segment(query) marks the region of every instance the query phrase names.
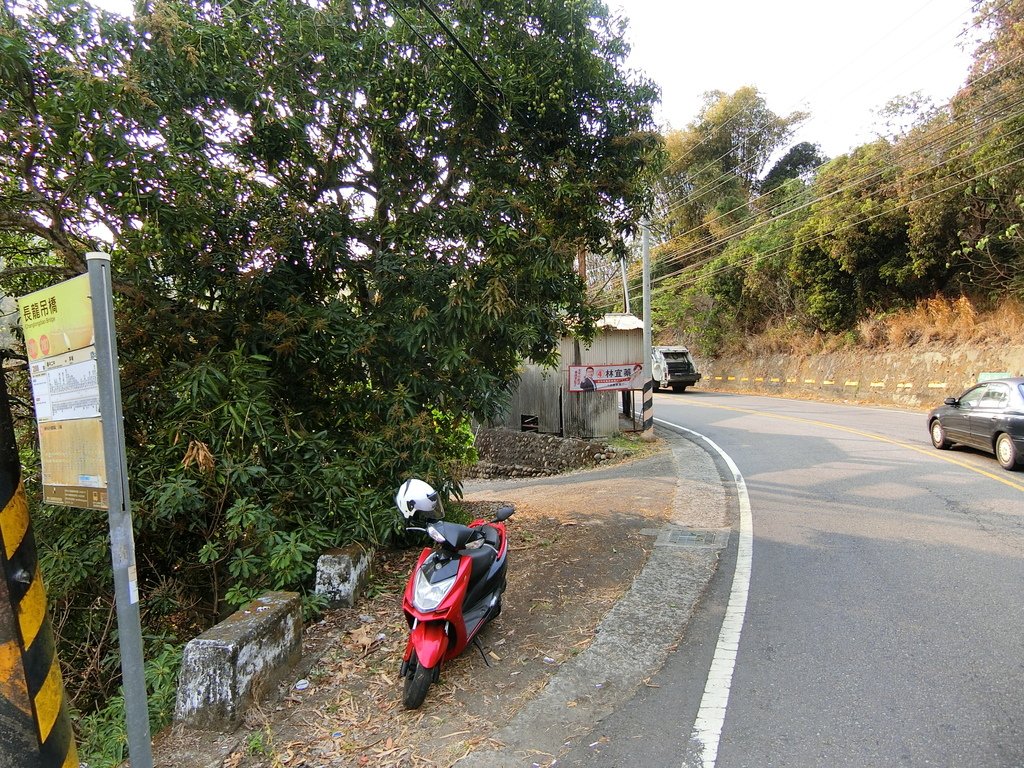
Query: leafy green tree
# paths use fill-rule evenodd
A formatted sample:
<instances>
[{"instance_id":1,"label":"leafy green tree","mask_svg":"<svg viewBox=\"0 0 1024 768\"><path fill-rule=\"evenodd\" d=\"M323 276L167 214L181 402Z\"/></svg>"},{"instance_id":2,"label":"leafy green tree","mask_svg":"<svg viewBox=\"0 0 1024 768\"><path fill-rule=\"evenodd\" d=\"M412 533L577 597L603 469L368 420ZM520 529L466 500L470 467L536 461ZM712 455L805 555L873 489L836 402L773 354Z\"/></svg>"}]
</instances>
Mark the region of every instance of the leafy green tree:
<instances>
[{"instance_id":1,"label":"leafy green tree","mask_svg":"<svg viewBox=\"0 0 1024 768\"><path fill-rule=\"evenodd\" d=\"M959 253L965 264L964 282L981 295L996 296L1010 293L1024 297L1024 281L1020 266L1024 261L1024 250L1018 235L1021 209L1020 191L1024 186L1024 154L1019 137L1024 129L1024 118L1019 111L1019 97L1024 81L1024 4L1021 0L1004 2L981 1L977 8L977 18L989 33L976 50L968 84L953 101L953 117L958 123L971 125L973 129L963 142L970 152L965 167L964 222L960 234L963 247Z\"/></svg>"},{"instance_id":2,"label":"leafy green tree","mask_svg":"<svg viewBox=\"0 0 1024 768\"><path fill-rule=\"evenodd\" d=\"M870 310L896 305L918 295L917 279L909 254L907 211L899 198L898 168L894 162L892 146L883 139L832 161L819 172L814 189L817 200L811 207L811 216L797 234L791 271L795 284L808 293L807 310L822 330L841 330Z\"/></svg>"},{"instance_id":3,"label":"leafy green tree","mask_svg":"<svg viewBox=\"0 0 1024 768\"><path fill-rule=\"evenodd\" d=\"M523 356L551 361L563 333L589 334L595 318L574 265L579 251L620 251L649 195L645 179L660 155L651 115L656 89L625 74L623 27L599 0L422 4L403 0L325 5L291 0L157 0L141 4L130 21L98 11L80 0L3 0L0 26L0 181L0 230L47 247L26 263L50 280L82 272L86 250L110 250L114 260L126 425L141 570L149 630L172 635L210 621L265 587L308 590L316 553L326 545L386 538L396 525L389 500L400 478L418 473L449 494L459 493L460 467L472 456L470 426L501 411ZM87 548L100 535L91 522L66 530L61 548ZM68 616L90 612L91 591L79 580L80 593L64 593ZM107 659L111 636L94 633L95 658ZM23 276L3 271L4 285ZM82 643L95 628L78 627Z\"/></svg>"},{"instance_id":4,"label":"leafy green tree","mask_svg":"<svg viewBox=\"0 0 1024 768\"><path fill-rule=\"evenodd\" d=\"M735 311L730 324L733 333L756 334L770 327L784 324L797 308L796 289L790 278L789 265L797 232L810 215L811 188L797 177L784 182L777 189L779 204L769 210L744 235L731 241L723 256L733 263L741 276L741 290L734 303Z\"/></svg>"},{"instance_id":5,"label":"leafy green tree","mask_svg":"<svg viewBox=\"0 0 1024 768\"><path fill-rule=\"evenodd\" d=\"M960 233L966 222L963 210L967 172L961 126L951 118L946 110L914 126L894 147L901 170L899 182L900 194L908 212L908 256L913 274L919 280L921 297L942 291L961 292L966 286L957 283L965 262L956 255L960 246Z\"/></svg>"},{"instance_id":6,"label":"leafy green tree","mask_svg":"<svg viewBox=\"0 0 1024 768\"><path fill-rule=\"evenodd\" d=\"M730 95L716 90L705 94L705 103L697 119L684 130L670 133L666 138L667 157L664 170L657 184L657 194L660 211L657 223L666 240L655 254L654 276L661 276L710 259L722 251L727 241L750 225L756 212L750 207L761 174L775 152L782 147L795 128L806 116L798 111L784 117L775 114L755 88L747 86Z\"/></svg>"},{"instance_id":7,"label":"leafy green tree","mask_svg":"<svg viewBox=\"0 0 1024 768\"><path fill-rule=\"evenodd\" d=\"M787 181L793 179L800 179L806 181L810 181L815 171L827 162L828 158L821 153L820 146L809 142L800 142L789 149L759 182L758 189L763 194L777 189Z\"/></svg>"}]
</instances>

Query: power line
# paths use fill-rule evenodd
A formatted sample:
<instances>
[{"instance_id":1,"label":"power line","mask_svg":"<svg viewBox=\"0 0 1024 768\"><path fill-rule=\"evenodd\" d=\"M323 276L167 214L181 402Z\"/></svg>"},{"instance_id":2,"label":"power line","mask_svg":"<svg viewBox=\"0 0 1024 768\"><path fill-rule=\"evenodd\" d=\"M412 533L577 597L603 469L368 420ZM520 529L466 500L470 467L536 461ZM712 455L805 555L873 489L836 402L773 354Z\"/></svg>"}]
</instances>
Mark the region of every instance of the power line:
<instances>
[{"instance_id":1,"label":"power line","mask_svg":"<svg viewBox=\"0 0 1024 768\"><path fill-rule=\"evenodd\" d=\"M968 179L962 180L918 198L914 202L927 200L991 175L1019 165L1024 164L1024 156L993 169L987 170L977 174ZM882 211L850 222L842 226L816 236L800 243L802 245L817 243L832 235L866 223L882 216L888 215L901 206L901 202L896 202ZM713 276L738 267L745 266L761 258L767 258L784 253L790 249L786 247L781 247L767 253L758 253L712 271L703 273L699 277ZM1024 142L1020 142L1014 149L1024 146Z\"/></svg>"},{"instance_id":2,"label":"power line","mask_svg":"<svg viewBox=\"0 0 1024 768\"><path fill-rule=\"evenodd\" d=\"M982 81L982 80L1014 63L1024 57L1024 53L1019 55L993 69L970 81L967 81L963 87L965 89L977 84ZM695 198L687 198L687 201L680 201L670 204L666 210L665 215L671 214L675 210L679 209L692 199L699 199L700 195ZM710 182L708 184L715 184L723 180L731 180L732 177L730 173L726 172ZM955 97L939 108L941 109L947 109L951 108L953 101L956 97ZM679 188L682 185L678 185L668 190L665 194ZM810 170L815 171L822 167L826 163L823 163ZM707 184L703 187L699 187L694 191L700 192L708 186ZM694 175L699 175L699 172ZM710 167L710 165L705 167ZM713 189L709 191L714 191Z\"/></svg>"},{"instance_id":3,"label":"power line","mask_svg":"<svg viewBox=\"0 0 1024 768\"><path fill-rule=\"evenodd\" d=\"M886 209L874 214L858 219L807 240L801 241L801 245L819 242L830 236L873 220L882 216L890 214L903 205L902 201L894 201ZM986 170L975 175L968 179L959 181L952 184L919 197L915 198L914 202L920 202L952 190L964 185L998 172L1015 166L1024 162L1024 156L991 170ZM786 252L791 247L781 247L767 253L759 253L708 273L702 273L701 277L709 275L719 274L724 271L748 264L759 258L766 258ZM1024 140L1015 145L1011 150L1024 148ZM956 174L950 174L940 180L947 180ZM708 264L710 260L702 263ZM667 275L661 279L667 279Z\"/></svg>"},{"instance_id":4,"label":"power line","mask_svg":"<svg viewBox=\"0 0 1024 768\"><path fill-rule=\"evenodd\" d=\"M457 71L449 60L437 53L435 47L416 26L411 23L398 7L394 0L383 0L390 9L437 59L469 92L474 93L481 97L480 103L491 113L494 118L501 122L504 118L495 111L488 102L486 95L469 85ZM490 79L485 73L485 78Z\"/></svg>"},{"instance_id":5,"label":"power line","mask_svg":"<svg viewBox=\"0 0 1024 768\"><path fill-rule=\"evenodd\" d=\"M1006 6L1011 0L1004 0L1003 5L991 11L983 17L975 20L955 36L960 37L964 35L969 28L978 27L994 15L1002 8ZM698 147L710 140L713 136L709 135L695 144L687 150L686 154L674 161L665 172L667 174L680 164ZM890 32L907 22L927 7L928 3L911 14L900 24L892 28ZM716 162L739 148L739 145L733 145L727 153L711 163L706 167L710 167ZM741 109L720 126L721 128L725 127L743 111ZM772 125L773 121L768 120L754 136L758 135L764 130ZM665 191L667 195L675 190L681 188L682 183ZM832 75L819 83L818 89L836 75ZM874 44L866 48L865 52L870 50L878 41L876 40ZM965 14L961 13L956 16L954 21ZM806 97L797 104L807 102ZM904 53L905 58L911 51Z\"/></svg>"},{"instance_id":6,"label":"power line","mask_svg":"<svg viewBox=\"0 0 1024 768\"><path fill-rule=\"evenodd\" d=\"M473 66L502 99L504 100L504 94L497 82L493 79L489 73L485 71L481 65L454 31L437 12L426 0L419 0L419 3L437 23L449 38L465 56Z\"/></svg>"},{"instance_id":7,"label":"power line","mask_svg":"<svg viewBox=\"0 0 1024 768\"><path fill-rule=\"evenodd\" d=\"M900 153L893 159L894 163L900 162L918 153L931 149L944 153L963 142L968 136L981 130L987 131L1024 115L1024 110L1011 111L1024 104L1024 97L1019 96L1007 105L1010 96L1001 97L995 109L991 103L985 108L968 114L969 121L926 141L921 141ZM826 195L816 197L798 206L770 216L718 240L704 245L692 251L680 252L691 258L776 221L842 192L854 190L880 176L885 171L878 171L837 189ZM877 192L884 193L969 155L975 150L969 146L961 153L932 164L908 176L900 177L880 188ZM965 181L960 181L928 194L913 198L914 203L925 200L986 176L1016 165L1024 160L1018 160L979 174ZM758 253L710 272L701 272L698 277L714 275L724 271L743 267L758 258L773 256L791 249L791 245L766 253ZM659 277L654 282L661 282L688 272L694 272L721 255L717 252L706 258ZM898 202L878 214L851 222L806 242L811 243L891 212L902 203ZM769 214L779 211L783 205L796 200L798 196L792 196L768 210ZM1024 146L1024 141L1003 150L1010 153ZM956 176L955 171L935 180L941 182ZM1004 135L1010 137L1020 133L1024 128L1018 128ZM996 119L979 125L979 121L997 115ZM1004 68L1017 59L1004 63ZM747 221L753 220L756 216L750 216Z\"/></svg>"},{"instance_id":8,"label":"power line","mask_svg":"<svg viewBox=\"0 0 1024 768\"><path fill-rule=\"evenodd\" d=\"M933 139L913 145L901 152L897 157L899 159L904 159L915 152L933 147L937 141L948 141L949 145L943 149L950 149L959 140L977 129L977 125L970 122L965 122L961 120L961 125L956 128L950 136L939 136ZM745 202L741 205L722 215L723 217L735 212L749 207L758 200L771 193L763 193ZM679 240L683 238L687 235L699 231L704 225L699 225L673 237L668 244L675 240ZM998 112L998 110L993 111L982 114L980 110L976 114L967 116L976 120L990 117ZM859 183L865 183L879 174L873 174L873 175L856 181L839 191L843 191L852 187ZM737 235L734 234L710 244L712 246L726 242ZM969 84L975 84L991 74L996 73L995 69L973 81ZM670 215L674 210L678 210L683 204L675 206L670 206L664 215ZM1008 66L1024 56L1022 53L1014 59L1002 65L999 69ZM784 200L772 208L776 209L786 204L790 200ZM1010 105L1011 109L1024 101L1024 100L1019 100ZM1018 114L1011 114L1001 119L1011 119ZM681 253L685 251L681 249L674 252ZM986 108L991 108L991 105L986 105ZM749 216L748 221L755 216ZM958 133L963 135L958 137ZM817 166L816 170L822 166Z\"/></svg>"},{"instance_id":9,"label":"power line","mask_svg":"<svg viewBox=\"0 0 1024 768\"><path fill-rule=\"evenodd\" d=\"M839 188L824 196L815 198L798 206L758 222L740 232L687 253L691 257L706 253L714 247L764 227L798 211L806 208L840 193L853 190L864 183L878 177L883 172L879 171L844 187ZM969 155L972 150L967 150L962 154L935 164L907 177L901 177L881 187L877 192L882 193L890 191L909 180L916 178L936 169L944 167L954 160ZM721 255L717 251L705 259L682 267L676 271L660 276L656 282L668 279L688 271L694 270L708 263ZM1024 142L1020 142L1008 151L1024 147ZM942 181L954 175L955 172L936 180ZM1024 109L1014 115L1017 116L1024 115ZM1022 128L1009 134L1019 133ZM927 199L927 197L914 200Z\"/></svg>"},{"instance_id":10,"label":"power line","mask_svg":"<svg viewBox=\"0 0 1024 768\"><path fill-rule=\"evenodd\" d=\"M752 229L757 228L759 224L740 230L744 224L784 208L789 203L797 199L802 193L798 193L779 202L765 211L751 214L736 224L736 231L725 236L705 243L692 250L685 247L661 252L663 262L670 260L675 255L697 255L745 234ZM932 140L909 148L895 154L894 162L902 162L922 150L933 149L944 152L960 144L966 136L977 127L973 126L959 126L952 134L939 136ZM801 206L803 208L841 193L851 191L870 182L884 173L883 169L857 179ZM735 212L749 207L764 195L761 195L723 214L723 218ZM1007 114L989 126L1021 116L1024 112L1019 111ZM666 245L701 229L701 225L673 238ZM932 166L927 171L970 153L969 151L955 157L945 160ZM1024 104L1024 96L1008 106L1012 109ZM940 141L945 141L946 145L935 147Z\"/></svg>"},{"instance_id":11,"label":"power line","mask_svg":"<svg viewBox=\"0 0 1024 768\"><path fill-rule=\"evenodd\" d=\"M1020 54L1012 59L979 76L973 80L969 80L962 86L961 91L979 83L986 78L1000 71L1024 57L1024 54ZM670 205L665 213L670 213L686 204L681 201ZM956 97L956 94L950 100L937 109L950 109ZM722 173L714 182L729 177L729 173ZM826 163L823 163L810 170L815 171ZM1010 0L1005 0L1004 4L1010 2Z\"/></svg>"},{"instance_id":12,"label":"power line","mask_svg":"<svg viewBox=\"0 0 1024 768\"><path fill-rule=\"evenodd\" d=\"M765 253L757 253L711 271L701 273L692 281L682 285L692 285L696 279L711 277L735 269L745 267L759 259L768 258L785 253L793 246L784 246ZM1024 164L1024 156L995 168L979 173L968 179L962 180L916 199L916 201L923 201L1007 169ZM801 245L807 245L819 242L830 236L854 227L862 225L879 217L890 214L902 204L898 202L875 214L858 219L807 240L801 241ZM599 304L598 308L612 306L616 303L617 299ZM667 286L656 290L669 290ZM1023 142L1014 148L1024 146ZM668 275L658 280L666 279Z\"/></svg>"}]
</instances>

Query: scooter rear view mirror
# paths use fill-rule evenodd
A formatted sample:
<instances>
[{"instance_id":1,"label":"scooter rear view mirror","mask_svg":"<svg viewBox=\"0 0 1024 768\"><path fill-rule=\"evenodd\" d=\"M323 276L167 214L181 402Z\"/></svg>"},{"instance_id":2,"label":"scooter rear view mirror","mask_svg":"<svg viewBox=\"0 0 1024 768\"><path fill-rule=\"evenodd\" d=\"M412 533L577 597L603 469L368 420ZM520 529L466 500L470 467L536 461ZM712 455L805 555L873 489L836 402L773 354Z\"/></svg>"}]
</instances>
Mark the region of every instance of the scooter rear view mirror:
<instances>
[{"instance_id":1,"label":"scooter rear view mirror","mask_svg":"<svg viewBox=\"0 0 1024 768\"><path fill-rule=\"evenodd\" d=\"M504 505L497 510L494 520L497 522L501 522L511 517L515 510L513 506L508 505Z\"/></svg>"}]
</instances>

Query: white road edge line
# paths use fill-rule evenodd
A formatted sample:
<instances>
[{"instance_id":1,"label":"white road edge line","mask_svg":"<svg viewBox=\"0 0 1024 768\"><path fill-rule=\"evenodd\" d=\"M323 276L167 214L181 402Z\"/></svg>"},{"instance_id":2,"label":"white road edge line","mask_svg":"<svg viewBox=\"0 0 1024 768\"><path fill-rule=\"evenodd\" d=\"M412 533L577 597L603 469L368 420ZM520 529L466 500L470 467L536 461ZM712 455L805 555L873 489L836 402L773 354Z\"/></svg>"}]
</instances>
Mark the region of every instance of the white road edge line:
<instances>
[{"instance_id":1,"label":"white road edge line","mask_svg":"<svg viewBox=\"0 0 1024 768\"><path fill-rule=\"evenodd\" d=\"M728 604L703 695L691 735L691 743L697 747L703 768L715 768L720 738L723 728L742 627L744 622L752 568L752 513L745 482L737 466L728 454L708 437L679 425L660 419L654 421L690 434L704 441L721 456L732 473L738 496L740 520L740 527L737 557Z\"/></svg>"}]
</instances>

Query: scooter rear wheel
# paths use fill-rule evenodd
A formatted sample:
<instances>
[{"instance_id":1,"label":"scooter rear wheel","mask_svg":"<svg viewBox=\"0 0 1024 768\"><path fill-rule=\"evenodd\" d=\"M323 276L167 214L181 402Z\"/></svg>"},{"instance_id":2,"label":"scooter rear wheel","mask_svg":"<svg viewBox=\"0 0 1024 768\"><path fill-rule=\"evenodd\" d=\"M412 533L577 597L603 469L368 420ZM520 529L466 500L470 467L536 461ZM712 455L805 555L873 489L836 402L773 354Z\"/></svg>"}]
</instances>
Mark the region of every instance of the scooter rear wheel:
<instances>
[{"instance_id":1,"label":"scooter rear wheel","mask_svg":"<svg viewBox=\"0 0 1024 768\"><path fill-rule=\"evenodd\" d=\"M414 650L409 663L409 668L405 679L403 695L403 704L408 709L416 709L420 707L425 699L429 688L434 679L436 668L421 666Z\"/></svg>"}]
</instances>

